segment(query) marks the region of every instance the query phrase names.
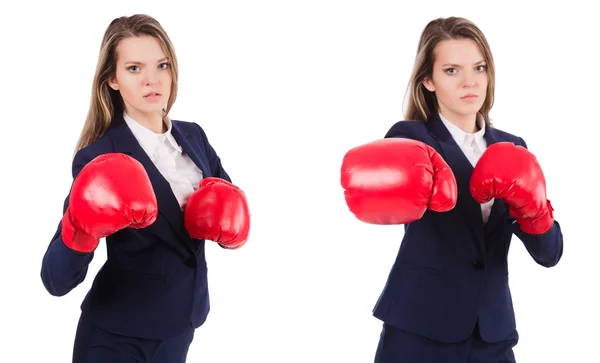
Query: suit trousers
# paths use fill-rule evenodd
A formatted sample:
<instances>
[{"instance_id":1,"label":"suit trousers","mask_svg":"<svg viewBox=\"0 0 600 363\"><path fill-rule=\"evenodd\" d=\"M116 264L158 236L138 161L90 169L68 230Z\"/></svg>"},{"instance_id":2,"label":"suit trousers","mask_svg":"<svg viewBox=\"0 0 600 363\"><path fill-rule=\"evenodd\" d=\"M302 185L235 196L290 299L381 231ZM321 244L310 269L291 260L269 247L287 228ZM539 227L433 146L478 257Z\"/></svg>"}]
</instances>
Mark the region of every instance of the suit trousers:
<instances>
[{"instance_id":1,"label":"suit trousers","mask_svg":"<svg viewBox=\"0 0 600 363\"><path fill-rule=\"evenodd\" d=\"M184 333L179 336L162 340L158 340L124 336L107 331L93 324L83 313L79 321L74 344L73 357L72 363L185 363L189 347L193 339L195 329L190 324Z\"/></svg>"},{"instance_id":2,"label":"suit trousers","mask_svg":"<svg viewBox=\"0 0 600 363\"><path fill-rule=\"evenodd\" d=\"M518 334L516 330L503 341L490 343L482 341L477 323L472 335L466 340L455 343L446 343L437 341L407 332L392 326L384 324L375 356L374 363L505 363L516 363L513 348L518 342Z\"/></svg>"}]
</instances>

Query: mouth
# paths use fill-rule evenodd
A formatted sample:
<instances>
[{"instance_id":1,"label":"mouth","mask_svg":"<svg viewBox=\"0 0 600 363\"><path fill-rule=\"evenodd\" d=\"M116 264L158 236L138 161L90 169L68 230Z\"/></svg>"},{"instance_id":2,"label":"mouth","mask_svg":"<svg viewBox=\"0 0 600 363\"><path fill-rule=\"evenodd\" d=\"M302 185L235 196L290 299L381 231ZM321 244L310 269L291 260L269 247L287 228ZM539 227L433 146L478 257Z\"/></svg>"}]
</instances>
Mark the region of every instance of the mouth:
<instances>
[{"instance_id":1,"label":"mouth","mask_svg":"<svg viewBox=\"0 0 600 363\"><path fill-rule=\"evenodd\" d=\"M155 91L151 92L150 92L145 95L144 94L144 98L149 97L155 97L162 96L162 94L158 92L153 92Z\"/></svg>"},{"instance_id":2,"label":"mouth","mask_svg":"<svg viewBox=\"0 0 600 363\"><path fill-rule=\"evenodd\" d=\"M477 95L473 94L468 94L460 98L463 99L474 99L478 97Z\"/></svg>"}]
</instances>

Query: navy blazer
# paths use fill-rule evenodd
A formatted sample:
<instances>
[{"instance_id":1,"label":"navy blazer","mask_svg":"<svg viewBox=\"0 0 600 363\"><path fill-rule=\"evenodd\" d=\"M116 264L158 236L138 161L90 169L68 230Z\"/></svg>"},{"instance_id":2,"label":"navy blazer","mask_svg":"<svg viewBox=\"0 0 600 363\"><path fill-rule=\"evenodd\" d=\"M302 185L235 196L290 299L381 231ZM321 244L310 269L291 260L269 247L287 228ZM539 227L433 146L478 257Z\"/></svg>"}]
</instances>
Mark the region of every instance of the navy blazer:
<instances>
[{"instance_id":1,"label":"navy blazer","mask_svg":"<svg viewBox=\"0 0 600 363\"><path fill-rule=\"evenodd\" d=\"M114 117L110 127L97 141L77 152L73 161L72 171L74 180L86 164L99 155L115 152L126 154L137 160L144 166L155 192L158 204L158 217L152 225L143 229L126 228L106 237L107 259L94 279L93 284L81 306L82 311L98 326L112 332L123 335L154 339L161 339L179 335L192 324L196 328L203 324L209 312L209 297L205 256L205 241L191 238L184 226L183 213L168 183L141 147L122 117ZM58 227L43 258L41 276L44 286L51 295L60 296L67 294L84 280L94 253L84 254L75 252L66 247L61 238L61 223ZM220 163L220 158L211 146L203 129L195 123L172 120L172 134L184 151L202 171L204 177L218 177L232 182ZM65 214L70 199L67 195L63 210Z\"/></svg>"},{"instance_id":2,"label":"navy blazer","mask_svg":"<svg viewBox=\"0 0 600 363\"><path fill-rule=\"evenodd\" d=\"M454 210L443 213L428 210L421 219L405 225L405 232L398 254L383 291L373 311L375 317L398 328L443 342L458 342L470 337L478 320L481 335L484 340L492 342L502 340L516 330L515 318L509 285L507 262L509 248L513 234L521 240L536 263L546 267L552 267L558 263L563 253L563 239L560 227L556 220L548 232L542 235L531 235L522 231L514 218L509 215L507 206L503 200L495 199L487 224L483 223L481 207L470 194L469 185L473 167L438 116L426 122L416 121L399 121L386 134L386 138L398 137L414 139L428 144L438 152L453 170L458 185L458 200ZM485 138L488 146L497 142L506 141L526 147L523 139L486 125Z\"/></svg>"}]
</instances>

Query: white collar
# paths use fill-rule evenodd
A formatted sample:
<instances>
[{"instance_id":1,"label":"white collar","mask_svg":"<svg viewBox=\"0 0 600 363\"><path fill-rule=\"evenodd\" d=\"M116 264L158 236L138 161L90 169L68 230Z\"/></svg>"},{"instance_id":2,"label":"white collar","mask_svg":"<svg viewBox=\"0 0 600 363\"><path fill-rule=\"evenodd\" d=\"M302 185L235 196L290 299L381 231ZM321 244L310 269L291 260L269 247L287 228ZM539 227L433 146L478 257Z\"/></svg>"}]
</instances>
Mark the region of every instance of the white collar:
<instances>
[{"instance_id":1,"label":"white collar","mask_svg":"<svg viewBox=\"0 0 600 363\"><path fill-rule=\"evenodd\" d=\"M166 139L175 150L181 153L182 149L172 135L172 122L167 118L165 118L165 122L168 128L166 132L162 134L155 133L142 125L133 119L125 112L123 112L123 117L126 123L144 150L151 156L161 139Z\"/></svg>"},{"instance_id":2,"label":"white collar","mask_svg":"<svg viewBox=\"0 0 600 363\"><path fill-rule=\"evenodd\" d=\"M463 146L466 138L473 138L478 147L482 150L486 150L486 143L484 137L486 129L486 123L484 119L478 113L477 118L477 123L480 129L474 133L468 133L464 131L446 119L439 113L440 118L450 133L453 138L459 146Z\"/></svg>"}]
</instances>

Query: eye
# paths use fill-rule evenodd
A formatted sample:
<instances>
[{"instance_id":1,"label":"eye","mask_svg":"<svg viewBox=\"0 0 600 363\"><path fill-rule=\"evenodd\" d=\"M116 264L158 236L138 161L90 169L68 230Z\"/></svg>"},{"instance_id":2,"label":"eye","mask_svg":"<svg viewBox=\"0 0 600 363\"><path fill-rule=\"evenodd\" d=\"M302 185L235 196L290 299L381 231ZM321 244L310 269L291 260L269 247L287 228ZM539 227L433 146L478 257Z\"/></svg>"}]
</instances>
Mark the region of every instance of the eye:
<instances>
[{"instance_id":1,"label":"eye","mask_svg":"<svg viewBox=\"0 0 600 363\"><path fill-rule=\"evenodd\" d=\"M139 69L138 66L134 65L131 66L127 68L130 72L134 72L138 70Z\"/></svg>"},{"instance_id":2,"label":"eye","mask_svg":"<svg viewBox=\"0 0 600 363\"><path fill-rule=\"evenodd\" d=\"M487 68L487 66L485 65L480 65L475 68L479 69L480 72L484 72Z\"/></svg>"},{"instance_id":3,"label":"eye","mask_svg":"<svg viewBox=\"0 0 600 363\"><path fill-rule=\"evenodd\" d=\"M163 62L165 63L162 63L158 66L162 69L168 69L170 65L169 64L168 62Z\"/></svg>"},{"instance_id":4,"label":"eye","mask_svg":"<svg viewBox=\"0 0 600 363\"><path fill-rule=\"evenodd\" d=\"M445 73L450 74L456 74L456 69L454 68L448 68L444 70ZM454 72L449 72L449 71L453 71Z\"/></svg>"}]
</instances>

